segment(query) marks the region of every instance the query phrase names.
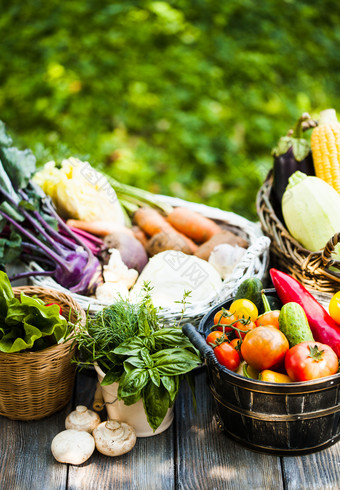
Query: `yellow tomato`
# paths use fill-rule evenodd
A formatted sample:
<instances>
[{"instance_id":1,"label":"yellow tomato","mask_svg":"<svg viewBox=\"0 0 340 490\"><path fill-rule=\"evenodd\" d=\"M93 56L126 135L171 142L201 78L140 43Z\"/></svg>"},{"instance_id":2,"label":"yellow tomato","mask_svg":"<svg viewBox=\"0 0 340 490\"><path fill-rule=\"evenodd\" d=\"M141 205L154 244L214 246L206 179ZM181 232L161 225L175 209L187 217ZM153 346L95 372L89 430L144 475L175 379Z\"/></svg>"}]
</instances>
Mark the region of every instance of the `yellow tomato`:
<instances>
[{"instance_id":1,"label":"yellow tomato","mask_svg":"<svg viewBox=\"0 0 340 490\"><path fill-rule=\"evenodd\" d=\"M339 291L333 295L330 301L329 306L329 313L333 320L339 324L340 324L340 291Z\"/></svg>"},{"instance_id":2,"label":"yellow tomato","mask_svg":"<svg viewBox=\"0 0 340 490\"><path fill-rule=\"evenodd\" d=\"M243 318L248 319L250 318L251 321L255 322L258 316L258 310L255 304L249 300L245 299L236 299L231 305L229 309L230 312L236 315L239 319Z\"/></svg>"}]
</instances>

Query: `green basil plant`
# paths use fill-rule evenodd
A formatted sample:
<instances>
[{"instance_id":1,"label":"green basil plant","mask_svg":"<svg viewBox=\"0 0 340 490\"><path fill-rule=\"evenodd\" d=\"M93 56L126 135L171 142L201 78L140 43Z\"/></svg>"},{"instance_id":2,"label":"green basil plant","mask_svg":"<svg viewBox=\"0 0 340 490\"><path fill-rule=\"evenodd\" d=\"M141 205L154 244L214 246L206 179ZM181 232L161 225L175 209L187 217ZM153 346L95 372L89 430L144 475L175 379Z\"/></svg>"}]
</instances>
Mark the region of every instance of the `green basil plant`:
<instances>
[{"instance_id":1,"label":"green basil plant","mask_svg":"<svg viewBox=\"0 0 340 490\"><path fill-rule=\"evenodd\" d=\"M115 382L119 383L118 392L118 399L123 400L126 405L131 405L142 399L148 423L154 431L159 427L169 409L173 404L178 393L181 380L186 378L194 394L193 378L188 373L201 364L198 353L178 325L163 327L158 310L153 305L146 285L145 295L139 303L132 303L122 298L110 306L104 308L92 318L88 316L86 326L78 330L75 337L78 343L80 355L76 362L80 365L97 363L106 374L101 385L109 385Z\"/></svg>"}]
</instances>

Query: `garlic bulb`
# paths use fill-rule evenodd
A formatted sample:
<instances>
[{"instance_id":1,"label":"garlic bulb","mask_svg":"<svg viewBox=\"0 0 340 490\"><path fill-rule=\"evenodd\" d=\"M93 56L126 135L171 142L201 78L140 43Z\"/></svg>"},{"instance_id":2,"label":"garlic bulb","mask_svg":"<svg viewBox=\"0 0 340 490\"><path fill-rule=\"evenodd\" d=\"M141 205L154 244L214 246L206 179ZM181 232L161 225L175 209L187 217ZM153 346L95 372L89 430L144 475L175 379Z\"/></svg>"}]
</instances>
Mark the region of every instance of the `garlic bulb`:
<instances>
[{"instance_id":1,"label":"garlic bulb","mask_svg":"<svg viewBox=\"0 0 340 490\"><path fill-rule=\"evenodd\" d=\"M102 422L93 432L93 436L95 440L95 444L98 451L107 456L118 456L126 453L132 449L136 442L136 437L135 430L129 425L123 422L120 422L116 420L110 420L106 422Z\"/></svg>"},{"instance_id":2,"label":"garlic bulb","mask_svg":"<svg viewBox=\"0 0 340 490\"><path fill-rule=\"evenodd\" d=\"M233 246L229 244L220 244L214 248L209 257L208 261L217 271L220 275L223 280L230 276L233 270L236 265L241 259L246 252L244 248L237 245Z\"/></svg>"},{"instance_id":3,"label":"garlic bulb","mask_svg":"<svg viewBox=\"0 0 340 490\"><path fill-rule=\"evenodd\" d=\"M98 414L90 410L86 406L78 405L74 411L69 414L66 418L65 423L65 429L71 429L89 432L90 434L98 426L101 421Z\"/></svg>"}]
</instances>

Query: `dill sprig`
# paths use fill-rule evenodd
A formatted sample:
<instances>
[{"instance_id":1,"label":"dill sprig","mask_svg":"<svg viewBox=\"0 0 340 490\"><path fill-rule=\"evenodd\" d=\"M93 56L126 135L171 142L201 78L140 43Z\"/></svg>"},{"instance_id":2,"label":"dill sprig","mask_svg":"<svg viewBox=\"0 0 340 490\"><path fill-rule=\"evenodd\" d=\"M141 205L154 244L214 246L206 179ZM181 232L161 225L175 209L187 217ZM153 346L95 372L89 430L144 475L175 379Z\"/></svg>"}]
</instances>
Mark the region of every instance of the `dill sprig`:
<instances>
[{"instance_id":1,"label":"dill sprig","mask_svg":"<svg viewBox=\"0 0 340 490\"><path fill-rule=\"evenodd\" d=\"M113 354L113 350L122 343L137 336L148 336L161 328L160 321L157 308L153 306L150 294L151 289L146 282L143 289L143 295L140 302L132 303L127 299L121 298L113 304L104 308L93 317L88 316L86 326L78 331L76 337L80 354L81 363L90 364L107 357L113 360L118 357Z\"/></svg>"}]
</instances>

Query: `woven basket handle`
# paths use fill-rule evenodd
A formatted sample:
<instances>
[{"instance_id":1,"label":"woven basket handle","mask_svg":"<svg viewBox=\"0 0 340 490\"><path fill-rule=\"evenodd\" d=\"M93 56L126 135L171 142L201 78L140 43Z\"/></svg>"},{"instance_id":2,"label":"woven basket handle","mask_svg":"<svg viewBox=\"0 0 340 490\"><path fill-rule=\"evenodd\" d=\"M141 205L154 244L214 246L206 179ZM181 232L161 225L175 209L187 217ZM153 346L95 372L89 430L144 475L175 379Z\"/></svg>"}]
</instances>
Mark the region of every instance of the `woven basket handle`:
<instances>
[{"instance_id":1,"label":"woven basket handle","mask_svg":"<svg viewBox=\"0 0 340 490\"><path fill-rule=\"evenodd\" d=\"M261 235L253 244L249 246L244 255L234 269L230 277L225 280L219 294L219 299L222 300L226 298L230 293L234 293L243 280L253 276L263 277L267 268L269 257L267 253L270 245L270 238ZM256 270L257 266L262 266L262 270ZM262 263L257 259L264 258L264 263Z\"/></svg>"},{"instance_id":2,"label":"woven basket handle","mask_svg":"<svg viewBox=\"0 0 340 490\"><path fill-rule=\"evenodd\" d=\"M322 259L324 267L328 267L333 265L336 261L332 258L332 254L335 250L336 245L340 242L340 232L334 234L330 240L327 243L322 253ZM335 273L336 277L340 274ZM340 264L338 267L340 270Z\"/></svg>"},{"instance_id":3,"label":"woven basket handle","mask_svg":"<svg viewBox=\"0 0 340 490\"><path fill-rule=\"evenodd\" d=\"M204 336L200 333L198 331L192 324L186 323L182 328L183 333L188 337L190 341L199 351L201 355L208 363L213 361L214 357L216 359L214 355L212 347L206 343Z\"/></svg>"}]
</instances>

